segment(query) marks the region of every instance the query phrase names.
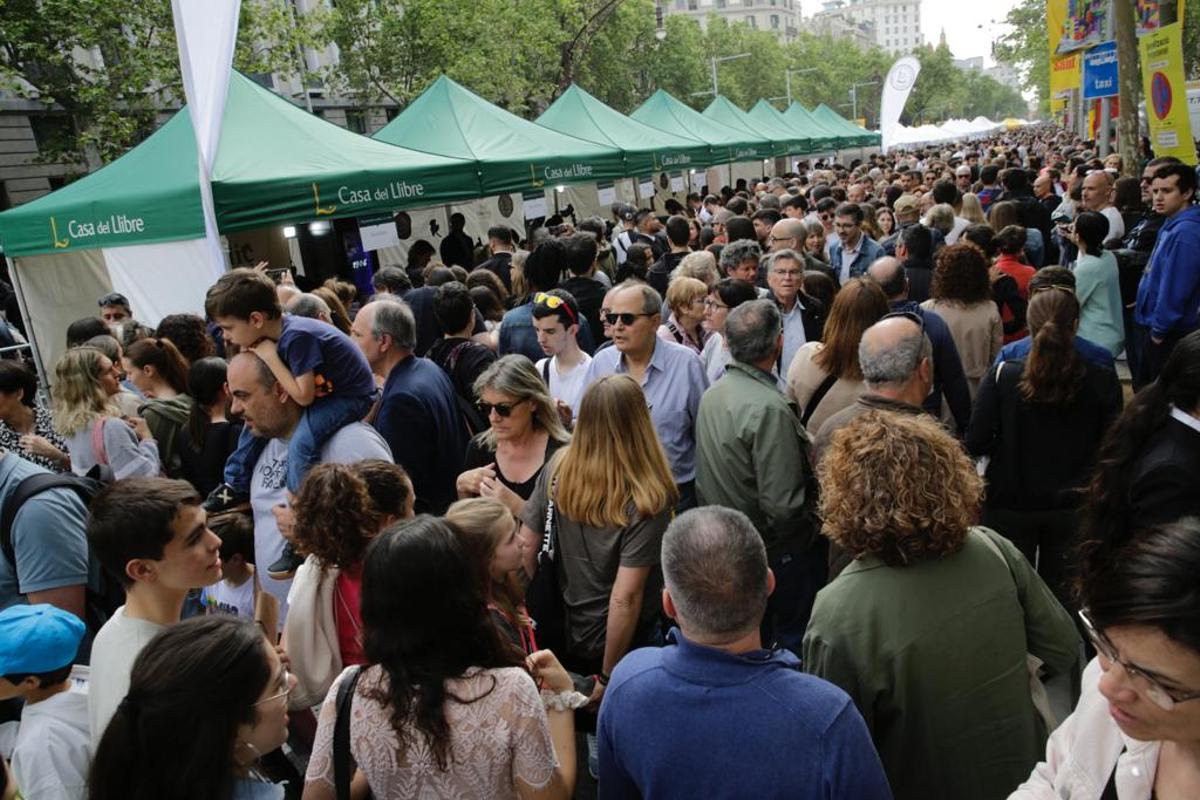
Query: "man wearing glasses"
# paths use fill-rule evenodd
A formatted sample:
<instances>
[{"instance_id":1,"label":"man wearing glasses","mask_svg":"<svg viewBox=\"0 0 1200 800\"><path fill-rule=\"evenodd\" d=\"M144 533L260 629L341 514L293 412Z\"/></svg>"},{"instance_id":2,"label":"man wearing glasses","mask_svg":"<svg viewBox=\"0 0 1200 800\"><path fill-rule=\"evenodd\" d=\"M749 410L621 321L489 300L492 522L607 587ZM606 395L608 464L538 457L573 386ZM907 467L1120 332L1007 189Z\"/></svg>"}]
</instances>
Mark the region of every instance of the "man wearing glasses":
<instances>
[{"instance_id":1,"label":"man wearing glasses","mask_svg":"<svg viewBox=\"0 0 1200 800\"><path fill-rule=\"evenodd\" d=\"M613 347L596 351L584 380L585 387L604 375L626 373L639 382L644 393L651 419L669 462L680 493L679 513L695 506L695 424L701 396L708 386L703 363L695 352L683 346L657 337L657 331L661 321L662 298L651 286L628 281L615 288L609 299L606 321L611 327Z\"/></svg>"},{"instance_id":2,"label":"man wearing glasses","mask_svg":"<svg viewBox=\"0 0 1200 800\"><path fill-rule=\"evenodd\" d=\"M837 208L835 215L834 228L839 240L830 247L830 264L838 276L838 284L843 285L853 278L862 275L873 262L884 255L883 248L862 230L864 214L860 207L853 203L844 203Z\"/></svg>"},{"instance_id":3,"label":"man wearing glasses","mask_svg":"<svg viewBox=\"0 0 1200 800\"><path fill-rule=\"evenodd\" d=\"M821 338L825 316L825 309L819 301L803 293L804 258L799 252L792 250L782 250L772 255L767 273L767 281L772 297L778 306L783 319L783 332L784 340L779 363L779 375L785 375L797 351L808 341L816 341Z\"/></svg>"}]
</instances>

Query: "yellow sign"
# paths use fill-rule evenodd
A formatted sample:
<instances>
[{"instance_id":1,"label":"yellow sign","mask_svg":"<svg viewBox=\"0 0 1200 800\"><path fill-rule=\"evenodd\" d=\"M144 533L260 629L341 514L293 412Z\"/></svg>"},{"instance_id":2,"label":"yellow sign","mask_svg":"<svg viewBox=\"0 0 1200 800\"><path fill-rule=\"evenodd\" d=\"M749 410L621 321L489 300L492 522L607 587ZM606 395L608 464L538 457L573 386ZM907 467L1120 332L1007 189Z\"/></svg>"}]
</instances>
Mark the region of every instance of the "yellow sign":
<instances>
[{"instance_id":1,"label":"yellow sign","mask_svg":"<svg viewBox=\"0 0 1200 800\"><path fill-rule=\"evenodd\" d=\"M320 216L331 215L336 212L337 208L336 204L322 208L320 201L319 189L315 182L311 184L314 197L315 215Z\"/></svg>"},{"instance_id":2,"label":"yellow sign","mask_svg":"<svg viewBox=\"0 0 1200 800\"><path fill-rule=\"evenodd\" d=\"M1082 55L1077 52L1066 55L1059 55L1057 51L1068 16L1068 0L1047 0L1046 8L1050 73L1050 95L1051 111L1055 110L1056 105L1066 106L1065 96L1072 90L1081 88Z\"/></svg>"},{"instance_id":3,"label":"yellow sign","mask_svg":"<svg viewBox=\"0 0 1200 800\"><path fill-rule=\"evenodd\" d=\"M1174 23L1144 35L1139 41L1144 94L1152 148L1156 156L1175 156L1188 165L1196 165L1196 152L1189 118L1182 55L1182 24Z\"/></svg>"},{"instance_id":4,"label":"yellow sign","mask_svg":"<svg viewBox=\"0 0 1200 800\"><path fill-rule=\"evenodd\" d=\"M50 223L52 231L52 239L54 248L59 249L63 249L69 247L71 241L69 238L59 239L55 219L52 215L50 218Z\"/></svg>"}]
</instances>

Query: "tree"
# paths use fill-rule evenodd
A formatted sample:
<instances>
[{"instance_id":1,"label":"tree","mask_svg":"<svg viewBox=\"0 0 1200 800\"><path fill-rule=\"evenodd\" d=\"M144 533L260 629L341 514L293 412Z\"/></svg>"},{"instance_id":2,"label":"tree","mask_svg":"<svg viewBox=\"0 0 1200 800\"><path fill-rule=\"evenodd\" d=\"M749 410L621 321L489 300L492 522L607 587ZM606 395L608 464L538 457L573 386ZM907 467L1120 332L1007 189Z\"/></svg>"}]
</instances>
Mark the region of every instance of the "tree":
<instances>
[{"instance_id":1,"label":"tree","mask_svg":"<svg viewBox=\"0 0 1200 800\"><path fill-rule=\"evenodd\" d=\"M911 124L921 124L967 114L967 96L964 73L954 65L952 53L946 45L932 49L918 48L916 55L921 64L921 70L906 105L906 113L902 115L902 122L907 115Z\"/></svg>"},{"instance_id":2,"label":"tree","mask_svg":"<svg viewBox=\"0 0 1200 800\"><path fill-rule=\"evenodd\" d=\"M1021 72L1023 89L1034 92L1043 111L1048 110L1049 96L1049 46L1046 19L1046 0L1022 0L1010 10L1005 19L1011 30L1000 37L995 44L993 54L997 60L1015 65Z\"/></svg>"}]
</instances>

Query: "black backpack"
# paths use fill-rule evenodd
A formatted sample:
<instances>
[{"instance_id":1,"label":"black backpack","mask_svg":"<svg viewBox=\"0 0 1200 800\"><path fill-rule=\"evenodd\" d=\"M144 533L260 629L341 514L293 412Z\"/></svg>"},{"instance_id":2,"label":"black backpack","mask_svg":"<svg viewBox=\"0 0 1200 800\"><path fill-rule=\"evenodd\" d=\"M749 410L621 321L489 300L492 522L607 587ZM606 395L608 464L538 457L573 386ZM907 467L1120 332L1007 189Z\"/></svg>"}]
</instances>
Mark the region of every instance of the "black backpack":
<instances>
[{"instance_id":1,"label":"black backpack","mask_svg":"<svg viewBox=\"0 0 1200 800\"><path fill-rule=\"evenodd\" d=\"M58 474L40 473L26 478L20 481L0 510L0 549L13 570L14 578L17 572L15 551L12 540L12 529L17 513L24 503L43 492L58 488L70 489L78 496L87 508L105 484L91 477L81 477L70 474ZM90 631L96 632L119 606L124 605L125 595L120 583L102 572L100 590L96 593L89 586L86 592L86 622Z\"/></svg>"}]
</instances>

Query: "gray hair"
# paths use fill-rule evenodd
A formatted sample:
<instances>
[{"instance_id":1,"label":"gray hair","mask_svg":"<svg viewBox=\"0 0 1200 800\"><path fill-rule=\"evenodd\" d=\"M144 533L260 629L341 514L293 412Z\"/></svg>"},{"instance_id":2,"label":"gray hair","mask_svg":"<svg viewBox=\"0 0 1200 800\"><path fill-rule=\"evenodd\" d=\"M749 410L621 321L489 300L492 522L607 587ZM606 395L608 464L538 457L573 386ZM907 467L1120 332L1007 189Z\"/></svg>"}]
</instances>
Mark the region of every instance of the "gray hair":
<instances>
[{"instance_id":1,"label":"gray hair","mask_svg":"<svg viewBox=\"0 0 1200 800\"><path fill-rule=\"evenodd\" d=\"M408 304L402 300L371 304L373 313L371 329L372 336L378 340L385 334L391 336L397 346L411 350L416 348L416 327L413 314Z\"/></svg>"},{"instance_id":2,"label":"gray hair","mask_svg":"<svg viewBox=\"0 0 1200 800\"><path fill-rule=\"evenodd\" d=\"M331 311L328 305L322 298L310 293L302 293L289 302L287 309L290 313L296 316L314 319L320 319L322 314L331 318Z\"/></svg>"},{"instance_id":3,"label":"gray hair","mask_svg":"<svg viewBox=\"0 0 1200 800\"><path fill-rule=\"evenodd\" d=\"M789 260L798 264L803 271L806 263L803 255L792 249L784 249L769 255L768 269L773 269L776 263L781 260Z\"/></svg>"},{"instance_id":4,"label":"gray hair","mask_svg":"<svg viewBox=\"0 0 1200 800\"><path fill-rule=\"evenodd\" d=\"M876 388L888 385L903 385L909 381L922 361L932 357L932 344L928 336L919 330L914 322L915 331L895 342L889 347L873 350L870 345L870 337L864 334L860 341L858 351L860 366L864 377L864 381L868 388Z\"/></svg>"},{"instance_id":5,"label":"gray hair","mask_svg":"<svg viewBox=\"0 0 1200 800\"><path fill-rule=\"evenodd\" d=\"M773 354L782 323L780 312L775 303L767 299L761 299L742 303L730 311L726 320L725 335L732 358L743 363L754 364L768 358Z\"/></svg>"},{"instance_id":6,"label":"gray hair","mask_svg":"<svg viewBox=\"0 0 1200 800\"><path fill-rule=\"evenodd\" d=\"M476 399L481 398L484 390L491 390L511 396L518 401L533 400L535 407L533 421L535 426L546 430L552 440L562 443L570 441L570 435L564 427L555 402L541 376L531 360L520 354L509 354L493 362L478 376L473 386ZM495 451L496 441L494 432L489 428L479 434L477 440L490 451Z\"/></svg>"},{"instance_id":7,"label":"gray hair","mask_svg":"<svg viewBox=\"0 0 1200 800\"><path fill-rule=\"evenodd\" d=\"M926 213L926 223L927 227L935 228L945 235L949 234L953 229L955 222L954 208L948 204L936 204Z\"/></svg>"},{"instance_id":8,"label":"gray hair","mask_svg":"<svg viewBox=\"0 0 1200 800\"><path fill-rule=\"evenodd\" d=\"M768 593L768 561L762 538L746 515L739 511L721 506L707 506L686 511L672 521L663 537L661 555L664 582L676 607L682 625L694 635L722 637L745 632L758 627L766 608Z\"/></svg>"},{"instance_id":9,"label":"gray hair","mask_svg":"<svg viewBox=\"0 0 1200 800\"><path fill-rule=\"evenodd\" d=\"M758 260L762 255L762 250L758 243L752 240L738 240L722 247L720 258L720 268L723 273L727 273L731 269L752 258Z\"/></svg>"},{"instance_id":10,"label":"gray hair","mask_svg":"<svg viewBox=\"0 0 1200 800\"><path fill-rule=\"evenodd\" d=\"M702 250L686 254L669 276L670 281L680 277L691 277L701 280L710 288L720 279L717 270L717 262L712 252Z\"/></svg>"},{"instance_id":11,"label":"gray hair","mask_svg":"<svg viewBox=\"0 0 1200 800\"><path fill-rule=\"evenodd\" d=\"M99 350L112 361L119 365L119 359L121 352L121 348L119 343L115 337L106 334L102 334L93 337L84 342L82 346L89 347Z\"/></svg>"},{"instance_id":12,"label":"gray hair","mask_svg":"<svg viewBox=\"0 0 1200 800\"><path fill-rule=\"evenodd\" d=\"M634 280L627 280L614 287L614 293L632 289L639 291L642 297L642 314L660 314L663 306L663 297L652 287L646 283Z\"/></svg>"}]
</instances>

